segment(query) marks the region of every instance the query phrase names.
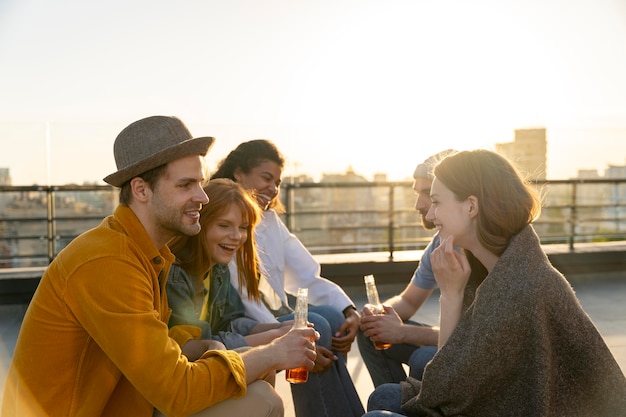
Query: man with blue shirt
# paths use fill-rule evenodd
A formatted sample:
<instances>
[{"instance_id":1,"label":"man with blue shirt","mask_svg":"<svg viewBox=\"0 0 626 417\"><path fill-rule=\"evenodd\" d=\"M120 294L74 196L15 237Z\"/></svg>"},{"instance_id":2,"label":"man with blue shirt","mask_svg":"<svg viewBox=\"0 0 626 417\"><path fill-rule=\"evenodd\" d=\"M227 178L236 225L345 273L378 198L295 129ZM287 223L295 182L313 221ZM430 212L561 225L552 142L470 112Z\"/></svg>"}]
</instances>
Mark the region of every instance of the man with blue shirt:
<instances>
[{"instance_id":1,"label":"man with blue shirt","mask_svg":"<svg viewBox=\"0 0 626 417\"><path fill-rule=\"evenodd\" d=\"M406 379L406 373L402 364L408 364L410 376L421 380L424 367L436 353L437 349L439 331L438 327L418 323L410 320L437 287L431 266L430 255L439 244L439 238L436 234L425 250L411 281L401 293L383 302L385 315L373 315L367 306L362 309L360 330L357 336L357 342L362 357L367 367L375 387L385 383L397 383ZM446 150L428 158L415 169L413 187L416 193L415 209L420 213L423 229L433 230L436 226L425 219L426 215L431 206L430 191L433 178L432 170L439 161L455 151ZM377 351L372 340L382 341L393 344L390 348Z\"/></svg>"}]
</instances>

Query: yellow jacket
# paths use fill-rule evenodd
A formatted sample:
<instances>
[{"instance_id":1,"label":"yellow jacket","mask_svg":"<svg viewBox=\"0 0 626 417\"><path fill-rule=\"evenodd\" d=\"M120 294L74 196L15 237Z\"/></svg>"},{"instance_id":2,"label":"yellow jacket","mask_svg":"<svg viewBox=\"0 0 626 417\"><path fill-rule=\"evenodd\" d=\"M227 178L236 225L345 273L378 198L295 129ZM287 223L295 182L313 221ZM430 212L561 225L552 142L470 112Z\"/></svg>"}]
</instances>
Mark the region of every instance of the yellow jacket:
<instances>
[{"instance_id":1,"label":"yellow jacket","mask_svg":"<svg viewBox=\"0 0 626 417\"><path fill-rule=\"evenodd\" d=\"M152 417L153 406L169 416L184 416L198 411L225 399L246 395L245 370L241 357L233 351L211 351L195 362L189 362L181 353L178 344L168 336L168 321L171 311L168 306L165 289L169 268L174 258L167 246L157 250L131 208L120 206L97 227L74 239L48 267L26 312L6 381L1 417L143 416Z\"/></svg>"}]
</instances>

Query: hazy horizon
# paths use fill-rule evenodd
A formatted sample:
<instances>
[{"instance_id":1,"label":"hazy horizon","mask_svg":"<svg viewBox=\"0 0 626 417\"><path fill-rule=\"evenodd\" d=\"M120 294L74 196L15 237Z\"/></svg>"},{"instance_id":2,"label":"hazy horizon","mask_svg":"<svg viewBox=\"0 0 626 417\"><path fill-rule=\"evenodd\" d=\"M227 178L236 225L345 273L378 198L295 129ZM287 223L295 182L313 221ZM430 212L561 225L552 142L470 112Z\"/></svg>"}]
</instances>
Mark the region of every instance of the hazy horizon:
<instances>
[{"instance_id":1,"label":"hazy horizon","mask_svg":"<svg viewBox=\"0 0 626 417\"><path fill-rule=\"evenodd\" d=\"M116 170L112 150L114 138L119 127L116 123L15 123L10 125L0 122L0 138L19 144L18 149L27 152L31 159L26 165L0 165L0 169L9 167L13 185L56 185L94 183L103 184L102 178ZM283 177L308 175L318 182L324 174L344 174L349 169L369 180L377 173L387 174L389 181L410 180L415 166L430 155L416 153L413 165L394 166L385 161L368 169L356 160L351 160L347 156L344 164L334 169L327 169L323 163L316 166L315 161L298 160L285 153L286 164ZM595 156L595 164L586 164L586 160L573 158L577 153L574 149L558 151L550 145L550 137L555 133L548 130L547 179L554 180L575 178L579 170L596 170L601 177L609 166L626 166L626 158L621 164L610 150L605 148L607 162L596 164L603 158ZM216 142L206 158L210 170L214 170L218 163L239 142L231 140L239 130L226 127L215 127L189 124L194 136L207 135L216 136ZM588 154L590 147L582 145L586 141L592 143L599 136L609 136L626 139L626 129L612 128L596 129L588 128L574 132L567 129L556 131L561 135L569 135L572 148L579 147L583 155ZM86 148L81 145L86 140L93 140L99 133L102 137L97 139L98 143ZM283 152L290 144L272 139ZM480 147L495 150L495 142ZM567 161L559 168L553 167L558 160ZM252 139L257 136L242 136L241 141ZM219 130L227 139L211 133ZM513 131L511 137L500 142L513 142ZM7 137L12 130L16 136ZM440 148L447 148L445 141ZM599 153L597 146L593 152Z\"/></svg>"},{"instance_id":2,"label":"hazy horizon","mask_svg":"<svg viewBox=\"0 0 626 417\"><path fill-rule=\"evenodd\" d=\"M515 129L542 127L548 130L547 178L568 180L581 169L593 169L602 174L608 165L626 165L626 3L622 0L357 0L318 0L314 2L287 0L189 0L181 3L162 0L112 0L105 2L5 0L0 3L0 138L6 146L0 156L0 167L9 167L15 185L97 182L116 169L111 149L118 132L137 119L158 114L179 116L196 136L214 135L217 141L207 160L214 165L240 142L257 138L273 139L288 161L283 175L310 174L316 181L324 173L343 173L349 168L369 179L377 172L387 173L391 180L408 178L418 162L443 149L494 148L494 143L513 142Z\"/></svg>"}]
</instances>

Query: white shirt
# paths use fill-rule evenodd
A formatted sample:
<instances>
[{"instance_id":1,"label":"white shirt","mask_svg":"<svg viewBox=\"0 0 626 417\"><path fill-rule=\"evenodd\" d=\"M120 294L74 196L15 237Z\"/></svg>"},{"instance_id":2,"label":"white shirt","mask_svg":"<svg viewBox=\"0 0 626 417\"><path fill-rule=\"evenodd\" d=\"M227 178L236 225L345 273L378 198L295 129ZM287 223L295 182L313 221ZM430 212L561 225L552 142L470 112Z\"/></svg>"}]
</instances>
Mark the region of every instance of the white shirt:
<instances>
[{"instance_id":1,"label":"white shirt","mask_svg":"<svg viewBox=\"0 0 626 417\"><path fill-rule=\"evenodd\" d=\"M295 296L298 288L308 288L309 303L313 305L327 305L335 308L340 312L354 304L339 285L327 279L320 276L321 269L320 265L294 234L291 233L275 211L270 209L263 212L261 222L256 228L255 233L257 248L260 256L262 277L259 286L265 298L278 297L283 303L287 304L287 293ZM242 290L242 298L247 316L261 322L276 322L276 319L264 304L249 300L245 289ZM235 261L231 261L229 265L232 285L238 288L238 275Z\"/></svg>"}]
</instances>

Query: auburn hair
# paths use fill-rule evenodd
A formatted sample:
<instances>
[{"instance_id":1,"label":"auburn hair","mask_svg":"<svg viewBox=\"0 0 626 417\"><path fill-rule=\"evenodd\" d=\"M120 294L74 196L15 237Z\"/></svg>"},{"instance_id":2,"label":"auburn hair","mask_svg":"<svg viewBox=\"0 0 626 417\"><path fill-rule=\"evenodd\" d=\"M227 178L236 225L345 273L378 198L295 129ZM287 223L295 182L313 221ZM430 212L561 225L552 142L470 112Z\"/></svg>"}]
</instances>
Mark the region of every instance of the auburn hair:
<instances>
[{"instance_id":1,"label":"auburn hair","mask_svg":"<svg viewBox=\"0 0 626 417\"><path fill-rule=\"evenodd\" d=\"M177 258L177 263L186 271L201 281L209 272L213 263L210 257L206 236L203 232L234 205L240 209L247 225L247 238L244 244L240 247L235 255L238 273L239 292L245 286L249 299L260 300L258 285L259 272L254 229L259 222L261 217L260 208L250 193L237 183L229 179L221 178L209 181L204 190L209 198L209 202L203 206L200 212L200 223L202 230L199 234L191 236L178 236L170 241L168 245Z\"/></svg>"}]
</instances>

